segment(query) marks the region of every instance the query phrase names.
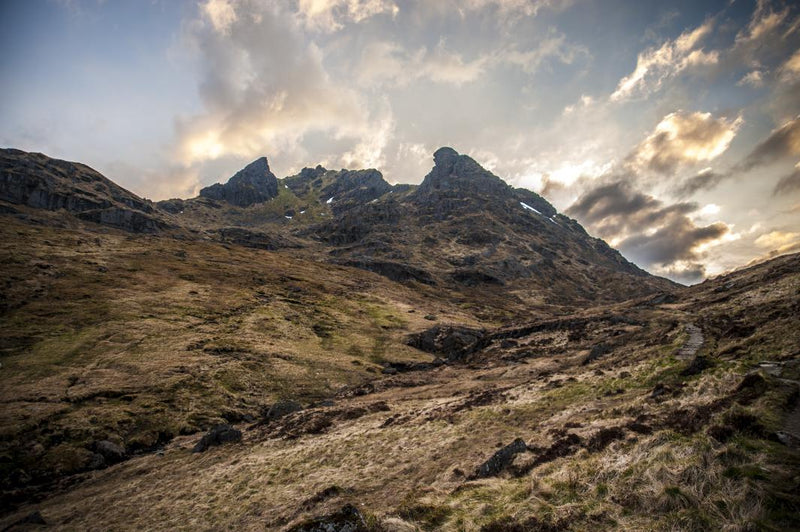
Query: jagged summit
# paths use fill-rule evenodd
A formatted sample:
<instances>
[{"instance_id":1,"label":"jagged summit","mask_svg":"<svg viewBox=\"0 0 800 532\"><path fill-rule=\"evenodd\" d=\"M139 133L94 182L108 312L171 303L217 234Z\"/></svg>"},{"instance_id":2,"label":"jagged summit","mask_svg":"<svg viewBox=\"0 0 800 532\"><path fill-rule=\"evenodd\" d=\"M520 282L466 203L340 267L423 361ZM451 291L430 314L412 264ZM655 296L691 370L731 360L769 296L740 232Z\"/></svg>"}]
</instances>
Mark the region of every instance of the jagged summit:
<instances>
[{"instance_id":1,"label":"jagged summit","mask_svg":"<svg viewBox=\"0 0 800 532\"><path fill-rule=\"evenodd\" d=\"M430 196L449 196L466 194L471 195L508 197L511 193L511 187L501 179L485 169L469 156L460 154L451 147L442 147L433 154L434 166L430 173L426 176L417 191L418 197L422 198Z\"/></svg>"},{"instance_id":2,"label":"jagged summit","mask_svg":"<svg viewBox=\"0 0 800 532\"><path fill-rule=\"evenodd\" d=\"M247 207L257 203L261 203L270 200L278 195L278 184L276 176L271 172L266 157L260 157L238 172L228 180L226 184L215 184L200 190L200 196L216 200L221 200L240 207Z\"/></svg>"}]
</instances>

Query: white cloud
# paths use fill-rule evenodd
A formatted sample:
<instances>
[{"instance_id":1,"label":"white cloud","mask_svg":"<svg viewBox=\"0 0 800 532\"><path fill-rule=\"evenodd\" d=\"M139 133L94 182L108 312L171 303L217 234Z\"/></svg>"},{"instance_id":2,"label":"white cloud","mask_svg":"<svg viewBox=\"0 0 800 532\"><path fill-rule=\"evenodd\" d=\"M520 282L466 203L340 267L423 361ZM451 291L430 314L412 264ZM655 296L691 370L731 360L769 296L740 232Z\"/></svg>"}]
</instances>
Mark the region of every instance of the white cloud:
<instances>
[{"instance_id":1,"label":"white cloud","mask_svg":"<svg viewBox=\"0 0 800 532\"><path fill-rule=\"evenodd\" d=\"M510 14L528 16L536 16L541 9L547 8L557 10L572 4L572 0L466 0L462 4L466 9L479 10L489 7L494 7L503 14Z\"/></svg>"},{"instance_id":2,"label":"white cloud","mask_svg":"<svg viewBox=\"0 0 800 532\"><path fill-rule=\"evenodd\" d=\"M371 86L382 85L401 87L419 80L427 80L437 83L459 85L479 80L489 69L501 65L512 65L529 74L534 73L545 59L553 58L565 64L571 64L578 55L588 53L585 49L568 43L563 34L551 32L549 36L541 41L537 46L522 51L514 46L507 46L481 54L472 59L467 59L459 53L449 50L444 40L440 40L437 46L431 49L424 47L409 51L397 42L380 41L371 43L365 47L355 71L360 83Z\"/></svg>"},{"instance_id":3,"label":"white cloud","mask_svg":"<svg viewBox=\"0 0 800 532\"><path fill-rule=\"evenodd\" d=\"M233 5L230 0L209 0L200 7L212 24L215 30L221 33L228 33L230 27L236 20L237 16Z\"/></svg>"},{"instance_id":4,"label":"white cloud","mask_svg":"<svg viewBox=\"0 0 800 532\"><path fill-rule=\"evenodd\" d=\"M384 14L395 16L400 8L391 0L298 0L297 7L298 13L306 25L311 29L326 31L333 31L343 28L345 23L352 22L357 23L374 16Z\"/></svg>"},{"instance_id":5,"label":"white cloud","mask_svg":"<svg viewBox=\"0 0 800 532\"><path fill-rule=\"evenodd\" d=\"M178 144L176 158L185 165L230 156L245 158L264 154L277 155L291 153L297 156L302 154L301 140L307 133L324 132L336 139L350 140L352 161L378 161L372 115L364 98L353 88L336 82L323 67L323 52L312 42L307 42L294 16L278 6L252 2L240 2L232 13L218 0L210 0L201 7L201 19L188 27L189 35L205 72L198 88L205 108L199 115L177 119ZM380 121L391 121L383 109Z\"/></svg>"},{"instance_id":6,"label":"white cloud","mask_svg":"<svg viewBox=\"0 0 800 532\"><path fill-rule=\"evenodd\" d=\"M691 67L714 64L718 62L719 56L717 51L706 52L698 47L703 38L710 33L714 23L710 20L691 31L686 31L673 41L667 41L661 47L646 50L638 55L636 67L633 72L620 80L615 91L611 96L611 101L619 101L628 99L638 94L647 94L659 89L665 80Z\"/></svg>"},{"instance_id":7,"label":"white cloud","mask_svg":"<svg viewBox=\"0 0 800 532\"><path fill-rule=\"evenodd\" d=\"M488 56L484 55L467 62L460 54L447 50L444 40L432 50L422 47L413 52L408 52L400 44L393 42L376 42L369 45L364 49L357 71L360 83L367 85L379 85L404 86L420 79L426 79L439 83L448 83L456 85L473 81L483 74L488 62Z\"/></svg>"}]
</instances>

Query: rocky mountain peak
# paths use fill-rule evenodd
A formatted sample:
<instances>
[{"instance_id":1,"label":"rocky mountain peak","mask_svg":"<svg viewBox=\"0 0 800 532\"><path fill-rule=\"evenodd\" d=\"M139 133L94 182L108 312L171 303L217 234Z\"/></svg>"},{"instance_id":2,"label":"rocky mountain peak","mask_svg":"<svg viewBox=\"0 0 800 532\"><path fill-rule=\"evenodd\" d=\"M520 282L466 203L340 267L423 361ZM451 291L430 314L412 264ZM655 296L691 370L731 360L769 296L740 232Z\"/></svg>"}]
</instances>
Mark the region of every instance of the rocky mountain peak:
<instances>
[{"instance_id":1,"label":"rocky mountain peak","mask_svg":"<svg viewBox=\"0 0 800 532\"><path fill-rule=\"evenodd\" d=\"M276 176L271 172L266 157L260 157L242 169L229 179L226 184L215 184L200 190L200 196L212 199L224 201L240 207L246 207L257 203L261 203L277 196L278 192L278 184Z\"/></svg>"},{"instance_id":2,"label":"rocky mountain peak","mask_svg":"<svg viewBox=\"0 0 800 532\"><path fill-rule=\"evenodd\" d=\"M459 195L498 196L505 197L510 195L511 189L504 181L485 169L469 156L460 154L451 147L443 147L434 152L434 166L430 173L426 176L418 190L420 198L433 194L437 196L444 195Z\"/></svg>"}]
</instances>

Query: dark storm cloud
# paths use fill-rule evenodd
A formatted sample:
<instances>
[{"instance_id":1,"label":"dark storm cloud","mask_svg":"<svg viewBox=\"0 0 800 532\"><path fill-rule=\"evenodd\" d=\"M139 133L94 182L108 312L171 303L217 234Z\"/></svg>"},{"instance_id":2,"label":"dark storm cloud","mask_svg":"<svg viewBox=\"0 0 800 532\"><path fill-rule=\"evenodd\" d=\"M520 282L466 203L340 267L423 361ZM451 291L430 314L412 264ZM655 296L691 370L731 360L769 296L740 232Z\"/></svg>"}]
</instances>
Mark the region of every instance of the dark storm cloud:
<instances>
[{"instance_id":1,"label":"dark storm cloud","mask_svg":"<svg viewBox=\"0 0 800 532\"><path fill-rule=\"evenodd\" d=\"M680 202L668 205L657 199L632 188L627 182L621 181L600 185L581 196L566 212L588 226L603 237L619 241L617 247L631 260L651 268L655 267L671 277L686 282L695 282L704 276L705 270L700 261L701 257L700 246L718 239L728 233L730 227L720 222L705 226L698 226L688 215L698 210L698 204L690 202Z\"/></svg>"},{"instance_id":2,"label":"dark storm cloud","mask_svg":"<svg viewBox=\"0 0 800 532\"><path fill-rule=\"evenodd\" d=\"M705 226L698 226L686 216L671 216L667 224L661 227L653 235L639 234L633 235L620 243L619 247L627 256L636 257L651 264L669 265L679 261L693 261L698 259L695 248L701 244L715 240L727 233L729 229L725 224L720 222Z\"/></svg>"},{"instance_id":3,"label":"dark storm cloud","mask_svg":"<svg viewBox=\"0 0 800 532\"><path fill-rule=\"evenodd\" d=\"M763 141L757 145L736 168L742 171L747 171L759 166L767 165L789 156L800 154L800 117L796 117L774 131Z\"/></svg>"},{"instance_id":4,"label":"dark storm cloud","mask_svg":"<svg viewBox=\"0 0 800 532\"><path fill-rule=\"evenodd\" d=\"M792 173L783 177L776 185L773 191L773 195L776 196L784 194L792 193L796 191L800 191L800 163L798 163Z\"/></svg>"}]
</instances>

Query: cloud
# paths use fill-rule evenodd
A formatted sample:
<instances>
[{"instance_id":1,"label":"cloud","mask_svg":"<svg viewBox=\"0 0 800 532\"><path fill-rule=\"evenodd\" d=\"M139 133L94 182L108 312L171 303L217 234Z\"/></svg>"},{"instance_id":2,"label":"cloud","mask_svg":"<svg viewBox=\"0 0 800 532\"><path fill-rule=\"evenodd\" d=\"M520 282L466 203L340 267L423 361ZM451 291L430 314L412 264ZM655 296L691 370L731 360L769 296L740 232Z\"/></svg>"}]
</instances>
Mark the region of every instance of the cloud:
<instances>
[{"instance_id":1,"label":"cloud","mask_svg":"<svg viewBox=\"0 0 800 532\"><path fill-rule=\"evenodd\" d=\"M440 40L437 46L431 49L423 47L410 51L397 42L379 41L367 45L362 52L355 74L361 84L372 86L385 85L395 87L404 87L418 80L428 80L436 83L458 85L473 82L481 79L489 69L501 65L512 65L529 74L533 74L546 59L553 58L564 64L571 64L578 55L589 53L584 48L567 43L564 35L552 31L536 46L522 51L517 46L507 46L483 53L472 59L465 59L461 54L448 50L445 40Z\"/></svg>"},{"instance_id":2,"label":"cloud","mask_svg":"<svg viewBox=\"0 0 800 532\"><path fill-rule=\"evenodd\" d=\"M200 7L210 21L216 31L227 34L231 25L235 22L237 17L234 7L230 0L209 0Z\"/></svg>"},{"instance_id":3,"label":"cloud","mask_svg":"<svg viewBox=\"0 0 800 532\"><path fill-rule=\"evenodd\" d=\"M779 68L780 75L780 79L785 82L797 81L800 77L800 50L798 50Z\"/></svg>"},{"instance_id":4,"label":"cloud","mask_svg":"<svg viewBox=\"0 0 800 532\"><path fill-rule=\"evenodd\" d=\"M693 176L678 184L673 190L677 197L681 198L685 198L690 196L697 192L704 190L710 190L717 186L720 182L729 177L729 174L715 172L710 168L705 168Z\"/></svg>"},{"instance_id":5,"label":"cloud","mask_svg":"<svg viewBox=\"0 0 800 532\"><path fill-rule=\"evenodd\" d=\"M374 16L384 14L396 16L399 11L397 4L391 0L297 0L297 11L300 17L309 29L324 31L335 31L343 28L346 23L352 22L357 23Z\"/></svg>"},{"instance_id":6,"label":"cloud","mask_svg":"<svg viewBox=\"0 0 800 532\"><path fill-rule=\"evenodd\" d=\"M712 160L726 151L742 122L741 118L730 120L723 118L716 119L709 113L677 111L666 115L656 127L653 133L635 148L628 158L627 163L637 169L646 169L663 174L673 173L678 167Z\"/></svg>"},{"instance_id":7,"label":"cloud","mask_svg":"<svg viewBox=\"0 0 800 532\"><path fill-rule=\"evenodd\" d=\"M747 27L740 30L735 39L737 45L759 41L768 37L785 22L789 13L789 9L787 8L781 11L773 11L769 1L765 0L758 0L755 10Z\"/></svg>"},{"instance_id":8,"label":"cloud","mask_svg":"<svg viewBox=\"0 0 800 532\"><path fill-rule=\"evenodd\" d=\"M773 190L773 195L775 196L792 193L796 191L800 191L800 161L795 166L793 172L783 177L776 185Z\"/></svg>"},{"instance_id":9,"label":"cloud","mask_svg":"<svg viewBox=\"0 0 800 532\"><path fill-rule=\"evenodd\" d=\"M659 89L664 81L690 68L699 66L715 64L719 61L719 55L717 51L705 52L699 46L704 37L712 31L713 21L709 20L693 30L684 32L674 40L665 42L661 47L648 49L638 55L636 67L633 72L620 80L615 91L611 96L611 101L621 101L629 99L639 94L646 95Z\"/></svg>"},{"instance_id":10,"label":"cloud","mask_svg":"<svg viewBox=\"0 0 800 532\"><path fill-rule=\"evenodd\" d=\"M800 251L800 233L787 231L776 230L761 235L753 242L759 247L770 250L763 258L771 258L783 254L796 252Z\"/></svg>"},{"instance_id":11,"label":"cloud","mask_svg":"<svg viewBox=\"0 0 800 532\"><path fill-rule=\"evenodd\" d=\"M668 205L653 197L633 189L623 176L618 176L618 180L598 186L582 195L566 212L588 226L604 238L608 239L630 259L658 273L686 281L695 281L704 275L705 269L701 262L706 248L719 242L729 234L730 228L721 221L700 227L688 216L699 210L696 203L681 202Z\"/></svg>"},{"instance_id":12,"label":"cloud","mask_svg":"<svg viewBox=\"0 0 800 532\"><path fill-rule=\"evenodd\" d=\"M752 87L758 88L763 86L764 82L763 73L758 70L753 70L742 77L736 84L738 86L743 86L748 85Z\"/></svg>"},{"instance_id":13,"label":"cloud","mask_svg":"<svg viewBox=\"0 0 800 532\"><path fill-rule=\"evenodd\" d=\"M422 47L413 52L408 52L400 44L393 42L376 42L369 45L363 50L361 60L356 72L360 83L367 85L378 85L405 86L419 79L427 79L434 82L458 85L478 79L484 72L489 62L489 55L482 55L471 61L467 61L459 54L447 50L444 40L432 50Z\"/></svg>"},{"instance_id":14,"label":"cloud","mask_svg":"<svg viewBox=\"0 0 800 532\"><path fill-rule=\"evenodd\" d=\"M694 261L699 259L697 248L701 245L717 240L723 236L729 231L729 227L721 222L714 223L707 226L697 226L686 216L672 214L664 224L651 234L636 234L622 241L618 246L626 255L650 264L669 266L679 261Z\"/></svg>"},{"instance_id":15,"label":"cloud","mask_svg":"<svg viewBox=\"0 0 800 532\"><path fill-rule=\"evenodd\" d=\"M536 47L522 51L515 47L508 47L495 54L495 62L518 66L526 73L534 73L543 61L549 58L554 58L563 64L572 64L578 56L588 56L590 52L584 47L568 43L564 35L551 29L548 36L539 43Z\"/></svg>"},{"instance_id":16,"label":"cloud","mask_svg":"<svg viewBox=\"0 0 800 532\"><path fill-rule=\"evenodd\" d=\"M752 150L735 169L742 171L747 171L759 166L767 165L790 156L800 155L800 115L771 132L769 136Z\"/></svg>"},{"instance_id":17,"label":"cloud","mask_svg":"<svg viewBox=\"0 0 800 532\"><path fill-rule=\"evenodd\" d=\"M201 6L199 18L189 25L187 37L198 54L203 73L199 89L205 112L176 120L178 142L175 158L186 166L230 155L246 158L267 153L271 155L291 153L298 157L303 153L301 142L308 133L323 132L333 139L347 140L354 149L350 154L367 153L358 148L374 138L373 124L387 120L385 105L376 119L362 96L356 90L333 80L323 66L323 54L313 42L306 42L293 14L282 10L280 5L255 2L230 3L219 0L210 0ZM350 162L375 162L380 158L373 153L367 160Z\"/></svg>"}]
</instances>

